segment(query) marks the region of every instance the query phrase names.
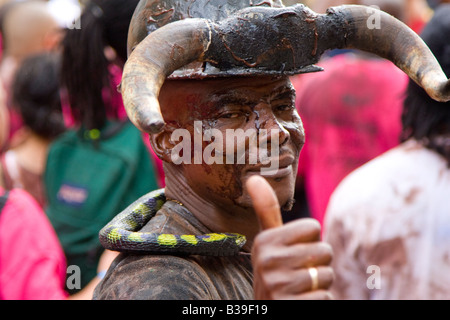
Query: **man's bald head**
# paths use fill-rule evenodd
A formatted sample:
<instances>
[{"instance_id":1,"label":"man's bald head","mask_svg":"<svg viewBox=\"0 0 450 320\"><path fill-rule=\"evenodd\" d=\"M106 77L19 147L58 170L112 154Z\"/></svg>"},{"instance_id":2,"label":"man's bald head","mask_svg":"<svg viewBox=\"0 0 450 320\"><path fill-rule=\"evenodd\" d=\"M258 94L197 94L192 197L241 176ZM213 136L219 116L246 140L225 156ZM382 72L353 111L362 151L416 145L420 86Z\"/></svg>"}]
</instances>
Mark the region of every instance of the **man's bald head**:
<instances>
[{"instance_id":1,"label":"man's bald head","mask_svg":"<svg viewBox=\"0 0 450 320\"><path fill-rule=\"evenodd\" d=\"M51 49L57 41L59 26L57 22L49 11L45 1L27 1L14 4L9 8L5 16L3 24L3 29L5 50L5 54L19 60L21 60L27 56Z\"/></svg>"}]
</instances>

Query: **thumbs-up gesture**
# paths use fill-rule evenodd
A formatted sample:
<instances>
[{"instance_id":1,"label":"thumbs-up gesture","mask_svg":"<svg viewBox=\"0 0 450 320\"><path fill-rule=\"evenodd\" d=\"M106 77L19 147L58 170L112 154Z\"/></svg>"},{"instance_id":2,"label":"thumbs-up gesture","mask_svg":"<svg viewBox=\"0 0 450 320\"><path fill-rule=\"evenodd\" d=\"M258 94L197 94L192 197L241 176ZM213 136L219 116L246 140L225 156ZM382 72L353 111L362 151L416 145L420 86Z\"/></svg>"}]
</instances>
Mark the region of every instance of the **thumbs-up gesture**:
<instances>
[{"instance_id":1,"label":"thumbs-up gesture","mask_svg":"<svg viewBox=\"0 0 450 320\"><path fill-rule=\"evenodd\" d=\"M332 251L329 245L320 241L320 224L314 219L301 219L283 225L280 208L277 197L268 182L262 176L253 176L247 182L247 189L252 199L254 210L258 217L262 230L255 239L252 249L252 261L254 273L254 291L255 299L330 299L331 295L328 289L333 280L333 270L329 265L332 258Z\"/></svg>"}]
</instances>

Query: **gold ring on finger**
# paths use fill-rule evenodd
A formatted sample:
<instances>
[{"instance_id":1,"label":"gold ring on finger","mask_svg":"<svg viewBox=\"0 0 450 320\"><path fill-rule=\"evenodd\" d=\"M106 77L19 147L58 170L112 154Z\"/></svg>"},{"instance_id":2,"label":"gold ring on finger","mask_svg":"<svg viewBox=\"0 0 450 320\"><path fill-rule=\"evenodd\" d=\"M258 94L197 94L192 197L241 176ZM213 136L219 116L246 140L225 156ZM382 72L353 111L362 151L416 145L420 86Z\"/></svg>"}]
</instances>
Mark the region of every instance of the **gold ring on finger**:
<instances>
[{"instance_id":1,"label":"gold ring on finger","mask_svg":"<svg viewBox=\"0 0 450 320\"><path fill-rule=\"evenodd\" d=\"M311 291L314 291L318 289L319 287L319 283L318 272L317 268L313 267L309 267L311 268L308 268L308 272L310 276L312 284L311 289Z\"/></svg>"}]
</instances>

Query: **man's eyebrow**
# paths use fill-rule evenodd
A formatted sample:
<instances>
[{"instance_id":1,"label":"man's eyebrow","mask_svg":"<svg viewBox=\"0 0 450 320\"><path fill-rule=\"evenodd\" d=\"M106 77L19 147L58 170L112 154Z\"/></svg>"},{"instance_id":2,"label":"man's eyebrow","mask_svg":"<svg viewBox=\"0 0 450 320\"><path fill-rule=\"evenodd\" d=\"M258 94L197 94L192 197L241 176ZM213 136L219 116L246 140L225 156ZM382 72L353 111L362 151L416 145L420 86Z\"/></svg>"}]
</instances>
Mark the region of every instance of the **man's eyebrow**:
<instances>
[{"instance_id":1,"label":"man's eyebrow","mask_svg":"<svg viewBox=\"0 0 450 320\"><path fill-rule=\"evenodd\" d=\"M226 103L230 104L235 103L237 104L242 103L247 103L251 101L251 98L246 94L244 92L236 91L231 92L227 91L218 91L213 94L213 96L216 101L220 101L222 103Z\"/></svg>"},{"instance_id":2,"label":"man's eyebrow","mask_svg":"<svg viewBox=\"0 0 450 320\"><path fill-rule=\"evenodd\" d=\"M237 90L231 92L227 90L218 90L212 95L216 101L220 101L223 104L239 104L252 103L252 102L256 103L258 102L256 98L253 101L251 95L248 94L248 92ZM288 98L295 98L296 94L295 89L291 86L280 86L266 95L270 100Z\"/></svg>"},{"instance_id":3,"label":"man's eyebrow","mask_svg":"<svg viewBox=\"0 0 450 320\"><path fill-rule=\"evenodd\" d=\"M296 94L294 87L290 86L282 86L278 88L271 92L270 96L271 100L276 99L291 98L295 98Z\"/></svg>"}]
</instances>

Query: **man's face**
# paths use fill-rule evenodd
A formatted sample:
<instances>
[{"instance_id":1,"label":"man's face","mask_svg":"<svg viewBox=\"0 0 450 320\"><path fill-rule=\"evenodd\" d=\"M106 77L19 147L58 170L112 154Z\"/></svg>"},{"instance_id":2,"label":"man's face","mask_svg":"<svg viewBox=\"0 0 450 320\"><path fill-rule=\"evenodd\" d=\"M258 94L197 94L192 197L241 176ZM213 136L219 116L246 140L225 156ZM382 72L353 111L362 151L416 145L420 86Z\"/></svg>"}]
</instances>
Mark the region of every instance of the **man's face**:
<instances>
[{"instance_id":1,"label":"man's face","mask_svg":"<svg viewBox=\"0 0 450 320\"><path fill-rule=\"evenodd\" d=\"M178 128L184 130L183 140L188 132L190 136L189 148L179 148L182 144L180 135L172 135L174 144L178 144L173 159L177 160L190 187L201 197L225 208L234 205L251 208L251 201L245 187L246 180L253 175L262 174L271 185L278 197L281 206L289 207L292 203L296 178L299 154L304 142L304 133L301 120L295 108L295 92L288 77L259 77L257 78L236 78L195 81L167 81L163 87L159 98L166 123L176 134Z\"/></svg>"}]
</instances>

